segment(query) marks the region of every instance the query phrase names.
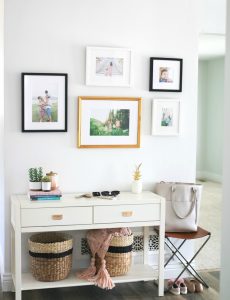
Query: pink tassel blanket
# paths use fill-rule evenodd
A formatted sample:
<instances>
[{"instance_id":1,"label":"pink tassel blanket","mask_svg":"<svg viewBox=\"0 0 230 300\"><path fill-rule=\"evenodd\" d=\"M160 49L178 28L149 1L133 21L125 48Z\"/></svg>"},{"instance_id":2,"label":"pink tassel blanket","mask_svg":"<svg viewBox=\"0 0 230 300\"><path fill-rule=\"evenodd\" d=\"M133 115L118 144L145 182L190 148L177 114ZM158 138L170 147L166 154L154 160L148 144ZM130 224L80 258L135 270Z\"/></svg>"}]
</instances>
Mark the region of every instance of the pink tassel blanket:
<instances>
[{"instance_id":1,"label":"pink tassel blanket","mask_svg":"<svg viewBox=\"0 0 230 300\"><path fill-rule=\"evenodd\" d=\"M111 239L115 236L131 235L131 230L128 228L116 228L114 229L100 229L92 230L88 231L87 236L87 241L92 254L90 266L85 270L81 273L76 275L81 279L85 279L92 282L97 286L104 289L111 289L115 286L106 268L105 254L108 250L110 243ZM101 260L101 264L100 268L97 273L95 263L95 259L96 253Z\"/></svg>"}]
</instances>

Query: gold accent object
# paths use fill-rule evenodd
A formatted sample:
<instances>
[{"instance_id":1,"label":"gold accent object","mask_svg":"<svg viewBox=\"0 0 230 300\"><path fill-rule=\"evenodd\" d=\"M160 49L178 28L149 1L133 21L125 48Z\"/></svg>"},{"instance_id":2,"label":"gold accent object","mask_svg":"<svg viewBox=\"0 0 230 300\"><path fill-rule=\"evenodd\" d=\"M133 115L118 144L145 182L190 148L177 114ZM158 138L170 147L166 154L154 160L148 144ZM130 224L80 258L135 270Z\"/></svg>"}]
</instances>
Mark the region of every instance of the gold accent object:
<instances>
[{"instance_id":1,"label":"gold accent object","mask_svg":"<svg viewBox=\"0 0 230 300\"><path fill-rule=\"evenodd\" d=\"M142 98L140 97L114 97L104 96L102 97L98 96L79 96L78 99L78 128L77 147L80 148L140 148L140 144L141 118L141 108ZM82 118L83 111L82 113L83 102L88 101L90 100L93 101L124 101L135 101L138 103L137 120L137 132L136 143L132 144L92 144L83 144L82 141L82 122L83 116Z\"/></svg>"},{"instance_id":2,"label":"gold accent object","mask_svg":"<svg viewBox=\"0 0 230 300\"><path fill-rule=\"evenodd\" d=\"M62 220L63 219L63 215L61 214L55 214L57 215L52 215L52 220Z\"/></svg>"},{"instance_id":3,"label":"gold accent object","mask_svg":"<svg viewBox=\"0 0 230 300\"><path fill-rule=\"evenodd\" d=\"M131 217L133 215L133 211L123 211L122 214L123 217Z\"/></svg>"}]
</instances>

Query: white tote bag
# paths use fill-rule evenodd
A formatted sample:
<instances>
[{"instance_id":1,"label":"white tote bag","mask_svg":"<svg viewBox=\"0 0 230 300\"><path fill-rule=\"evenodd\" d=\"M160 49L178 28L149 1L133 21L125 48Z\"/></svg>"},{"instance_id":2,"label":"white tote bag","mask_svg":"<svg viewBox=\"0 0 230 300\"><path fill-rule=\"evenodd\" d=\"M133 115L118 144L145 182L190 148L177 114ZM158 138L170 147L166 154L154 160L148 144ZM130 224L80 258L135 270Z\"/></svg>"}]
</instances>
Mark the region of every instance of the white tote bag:
<instances>
[{"instance_id":1,"label":"white tote bag","mask_svg":"<svg viewBox=\"0 0 230 300\"><path fill-rule=\"evenodd\" d=\"M199 212L202 190L202 185L198 184L173 182L161 182L156 184L155 188L155 192L160 195L164 197L166 201L166 224L165 232L193 232L197 231Z\"/></svg>"}]
</instances>

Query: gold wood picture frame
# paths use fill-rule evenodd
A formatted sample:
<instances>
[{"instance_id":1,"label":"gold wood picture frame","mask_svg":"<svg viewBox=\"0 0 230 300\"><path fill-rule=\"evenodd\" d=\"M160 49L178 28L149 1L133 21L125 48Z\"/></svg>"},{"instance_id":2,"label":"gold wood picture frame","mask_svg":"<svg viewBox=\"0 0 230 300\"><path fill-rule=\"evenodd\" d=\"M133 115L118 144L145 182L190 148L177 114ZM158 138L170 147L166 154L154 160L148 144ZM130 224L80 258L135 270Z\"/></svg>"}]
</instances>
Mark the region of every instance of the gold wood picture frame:
<instances>
[{"instance_id":1,"label":"gold wood picture frame","mask_svg":"<svg viewBox=\"0 0 230 300\"><path fill-rule=\"evenodd\" d=\"M131 97L87 96L78 96L78 127L77 148L140 148L141 115L141 108L142 98L138 97Z\"/></svg>"}]
</instances>

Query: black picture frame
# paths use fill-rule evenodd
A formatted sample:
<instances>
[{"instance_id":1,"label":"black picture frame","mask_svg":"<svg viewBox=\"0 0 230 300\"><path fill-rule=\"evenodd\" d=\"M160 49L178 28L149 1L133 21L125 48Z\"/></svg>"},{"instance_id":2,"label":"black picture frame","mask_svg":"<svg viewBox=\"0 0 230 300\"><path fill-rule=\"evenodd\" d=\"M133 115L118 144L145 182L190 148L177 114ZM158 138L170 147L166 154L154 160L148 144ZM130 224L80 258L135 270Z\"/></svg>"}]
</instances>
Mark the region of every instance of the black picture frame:
<instances>
[{"instance_id":1,"label":"black picture frame","mask_svg":"<svg viewBox=\"0 0 230 300\"><path fill-rule=\"evenodd\" d=\"M149 87L149 91L162 92L182 92L182 83L183 63L183 59L179 58L168 58L154 57L150 57L150 74ZM175 70L178 76L175 78L171 79L165 79L163 78L161 82L161 76L160 72L168 73L168 69L173 75L173 70L171 70L173 65L175 65ZM160 61L163 62L161 67L159 67ZM167 62L170 67L165 67L165 63L167 66ZM176 81L174 82L173 83L173 79ZM162 69L161 71L159 70Z\"/></svg>"},{"instance_id":2,"label":"black picture frame","mask_svg":"<svg viewBox=\"0 0 230 300\"><path fill-rule=\"evenodd\" d=\"M67 132L67 119L68 107L67 103L68 93L68 73L34 73L22 72L21 75L21 86L22 108L22 132ZM43 98L37 101L45 101L44 96L49 102L48 98L56 99L56 104L54 100L49 103L44 102L44 105L36 104L41 107L36 109L34 102L37 97ZM49 94L49 88L56 91L55 98L51 93L51 97ZM52 112L52 108L56 109L55 110L55 114ZM52 117L55 115L56 116L53 118L57 121L52 121ZM39 116L40 120L38 120L38 109L39 111ZM29 108L32 111L28 111ZM44 109L44 117L43 115L43 111ZM42 110L41 108L45 108ZM34 122L33 117L35 120Z\"/></svg>"}]
</instances>

